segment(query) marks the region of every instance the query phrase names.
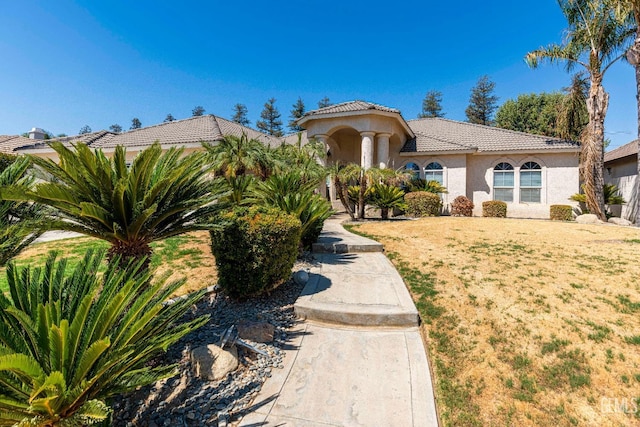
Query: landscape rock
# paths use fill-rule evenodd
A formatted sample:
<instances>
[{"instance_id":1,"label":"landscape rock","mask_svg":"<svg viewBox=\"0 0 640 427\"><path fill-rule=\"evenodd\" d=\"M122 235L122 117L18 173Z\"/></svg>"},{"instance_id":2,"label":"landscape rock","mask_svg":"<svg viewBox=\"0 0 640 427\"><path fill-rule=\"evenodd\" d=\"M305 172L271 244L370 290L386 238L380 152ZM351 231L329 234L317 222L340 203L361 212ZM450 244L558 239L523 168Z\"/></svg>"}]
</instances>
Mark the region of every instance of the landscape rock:
<instances>
[{"instance_id":1,"label":"landscape rock","mask_svg":"<svg viewBox=\"0 0 640 427\"><path fill-rule=\"evenodd\" d=\"M300 285L304 285L308 282L309 278L309 274L307 271L303 270L299 270L294 273L293 278L296 283Z\"/></svg>"},{"instance_id":2,"label":"landscape rock","mask_svg":"<svg viewBox=\"0 0 640 427\"><path fill-rule=\"evenodd\" d=\"M575 221L578 223L583 224L598 224L602 223L595 214L583 214L585 215L580 215L576 217Z\"/></svg>"},{"instance_id":3,"label":"landscape rock","mask_svg":"<svg viewBox=\"0 0 640 427\"><path fill-rule=\"evenodd\" d=\"M612 218L609 218L608 222L616 225L625 226L631 226L632 224L632 222L622 218L614 217L610 217Z\"/></svg>"},{"instance_id":4,"label":"landscape rock","mask_svg":"<svg viewBox=\"0 0 640 427\"><path fill-rule=\"evenodd\" d=\"M269 343L274 340L275 328L272 324L264 322L244 322L237 325L239 336L242 339L260 343Z\"/></svg>"},{"instance_id":5,"label":"landscape rock","mask_svg":"<svg viewBox=\"0 0 640 427\"><path fill-rule=\"evenodd\" d=\"M238 368L238 354L235 346L223 349L213 343L209 345L198 347L192 350L191 355L191 365L194 376L206 380L213 381L222 379L229 373Z\"/></svg>"}]
</instances>

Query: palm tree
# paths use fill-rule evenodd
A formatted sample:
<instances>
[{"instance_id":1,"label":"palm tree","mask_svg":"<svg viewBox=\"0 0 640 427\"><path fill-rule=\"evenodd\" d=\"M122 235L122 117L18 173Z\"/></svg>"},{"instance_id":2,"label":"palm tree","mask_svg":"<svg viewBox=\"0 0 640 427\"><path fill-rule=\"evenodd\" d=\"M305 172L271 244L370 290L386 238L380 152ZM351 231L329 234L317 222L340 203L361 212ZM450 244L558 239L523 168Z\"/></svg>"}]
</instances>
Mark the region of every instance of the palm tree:
<instances>
[{"instance_id":1,"label":"palm tree","mask_svg":"<svg viewBox=\"0 0 640 427\"><path fill-rule=\"evenodd\" d=\"M207 169L207 157L205 153L197 152L183 156L183 149L172 148L164 152L158 142L137 155L129 168L126 159L126 150L121 146L117 146L111 159L100 150L93 151L85 144L77 144L71 149L58 142L54 142L50 144L60 158L59 164L47 159L32 157L33 162L52 178L50 182L39 183L31 192L16 188L8 189L2 194L13 200L30 200L53 208L56 221L51 224L52 228L77 232L108 241L111 245L109 259L120 257L125 264L131 260L151 256L151 242L196 230L208 229L206 222L212 214L220 209L222 205L215 202L220 194L220 183L209 179Z\"/></svg>"},{"instance_id":2,"label":"palm tree","mask_svg":"<svg viewBox=\"0 0 640 427\"><path fill-rule=\"evenodd\" d=\"M371 204L380 209L381 213L381 219L388 219L389 209L397 208L405 210L407 206L404 200L405 193L399 188L391 185L376 183L371 188L370 200Z\"/></svg>"},{"instance_id":3,"label":"palm tree","mask_svg":"<svg viewBox=\"0 0 640 427\"><path fill-rule=\"evenodd\" d=\"M561 45L553 44L528 53L526 57L527 63L535 69L541 61L546 60L552 63L564 62L570 72L575 66L582 66L588 74L590 81L589 95L587 101L587 108L589 115L589 123L583 138L582 166L588 209L602 220L606 220L602 189L604 185L603 161L604 151L604 122L608 106L608 95L605 91L602 82L605 73L609 67L624 55L625 47L630 35L629 29L619 25L608 2L596 0L558 0L559 5L569 24L565 43Z\"/></svg>"},{"instance_id":4,"label":"palm tree","mask_svg":"<svg viewBox=\"0 0 640 427\"><path fill-rule=\"evenodd\" d=\"M0 197L0 266L4 266L9 260L17 255L43 233L43 225L44 209L39 205L21 201L6 200ZM0 187L11 186L23 192L33 188L34 178L28 173L31 163L27 157L21 157L14 160L7 168L0 172Z\"/></svg>"},{"instance_id":5,"label":"palm tree","mask_svg":"<svg viewBox=\"0 0 640 427\"><path fill-rule=\"evenodd\" d=\"M589 81L582 71L573 75L571 81L571 85L563 89L565 94L560 104L557 119L557 135L561 138L576 141L580 140L583 132L589 121L589 115L587 109L586 103L589 93Z\"/></svg>"},{"instance_id":6,"label":"palm tree","mask_svg":"<svg viewBox=\"0 0 640 427\"><path fill-rule=\"evenodd\" d=\"M637 130L638 144L638 163L637 170L640 177L640 0L611 0L615 6L617 15L622 27L630 26L635 29L635 38L633 44L627 52L626 57L629 63L635 68L636 86L637 110L638 132ZM636 193L639 197L636 197L636 216L635 221L636 225L640 225L640 179L636 179Z\"/></svg>"},{"instance_id":7,"label":"palm tree","mask_svg":"<svg viewBox=\"0 0 640 427\"><path fill-rule=\"evenodd\" d=\"M207 144L203 144L211 158L214 169L216 172L227 177L233 177L250 173L258 176L263 179L269 176L271 168L271 164L267 148L259 141L255 139L249 139L244 131L240 137L233 135L225 135L222 140L215 145Z\"/></svg>"}]
</instances>

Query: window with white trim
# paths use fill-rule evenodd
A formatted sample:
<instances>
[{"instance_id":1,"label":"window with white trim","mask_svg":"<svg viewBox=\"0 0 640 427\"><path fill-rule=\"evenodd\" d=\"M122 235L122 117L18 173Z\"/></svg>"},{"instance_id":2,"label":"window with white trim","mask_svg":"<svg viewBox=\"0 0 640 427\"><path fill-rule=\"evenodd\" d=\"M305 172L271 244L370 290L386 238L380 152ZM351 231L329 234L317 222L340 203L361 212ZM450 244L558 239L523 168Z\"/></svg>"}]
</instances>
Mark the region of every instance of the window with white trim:
<instances>
[{"instance_id":1,"label":"window with white trim","mask_svg":"<svg viewBox=\"0 0 640 427\"><path fill-rule=\"evenodd\" d=\"M520 203L541 203L542 174L541 173L541 166L535 162L527 162L520 167Z\"/></svg>"},{"instance_id":2,"label":"window with white trim","mask_svg":"<svg viewBox=\"0 0 640 427\"><path fill-rule=\"evenodd\" d=\"M508 202L513 202L514 176L514 169L512 165L503 161L494 167L493 176L493 185L494 195L493 199Z\"/></svg>"},{"instance_id":3,"label":"window with white trim","mask_svg":"<svg viewBox=\"0 0 640 427\"><path fill-rule=\"evenodd\" d=\"M412 174L412 179L416 179L420 178L420 168L416 163L412 162L410 162L405 165L404 169L408 172Z\"/></svg>"},{"instance_id":4,"label":"window with white trim","mask_svg":"<svg viewBox=\"0 0 640 427\"><path fill-rule=\"evenodd\" d=\"M444 185L443 172L443 168L441 164L437 162L431 162L426 166L424 172L426 182L433 181L437 181L440 185Z\"/></svg>"}]
</instances>

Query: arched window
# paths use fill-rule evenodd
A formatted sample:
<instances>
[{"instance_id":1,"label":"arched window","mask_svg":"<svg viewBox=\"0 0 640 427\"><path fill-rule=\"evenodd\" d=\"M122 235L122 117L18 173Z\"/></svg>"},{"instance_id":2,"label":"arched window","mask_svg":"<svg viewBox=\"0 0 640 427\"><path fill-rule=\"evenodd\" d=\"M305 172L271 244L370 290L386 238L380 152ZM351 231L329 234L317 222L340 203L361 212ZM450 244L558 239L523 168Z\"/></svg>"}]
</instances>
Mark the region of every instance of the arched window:
<instances>
[{"instance_id":1,"label":"arched window","mask_svg":"<svg viewBox=\"0 0 640 427\"><path fill-rule=\"evenodd\" d=\"M535 162L527 162L520 167L520 203L541 203L541 191L542 185L541 168L539 164Z\"/></svg>"},{"instance_id":2,"label":"arched window","mask_svg":"<svg viewBox=\"0 0 640 427\"><path fill-rule=\"evenodd\" d=\"M514 174L514 169L512 165L508 163L502 162L495 166L493 174L494 200L498 200L506 202L513 202Z\"/></svg>"},{"instance_id":3,"label":"arched window","mask_svg":"<svg viewBox=\"0 0 640 427\"><path fill-rule=\"evenodd\" d=\"M437 162L431 162L426 166L424 172L426 182L433 181L437 181L440 185L444 185L443 172L443 167Z\"/></svg>"},{"instance_id":4,"label":"arched window","mask_svg":"<svg viewBox=\"0 0 640 427\"><path fill-rule=\"evenodd\" d=\"M412 162L405 164L404 168L406 171L412 174L412 179L418 179L420 176L420 168L416 163Z\"/></svg>"}]
</instances>

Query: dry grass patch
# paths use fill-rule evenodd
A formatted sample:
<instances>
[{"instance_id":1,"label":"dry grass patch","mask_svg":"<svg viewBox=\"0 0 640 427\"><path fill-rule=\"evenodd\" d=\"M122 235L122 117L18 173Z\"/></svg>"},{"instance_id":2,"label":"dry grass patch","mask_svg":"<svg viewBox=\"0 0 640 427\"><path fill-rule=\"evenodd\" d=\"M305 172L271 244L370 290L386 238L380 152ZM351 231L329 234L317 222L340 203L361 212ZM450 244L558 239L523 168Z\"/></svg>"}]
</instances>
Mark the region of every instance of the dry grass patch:
<instances>
[{"instance_id":1,"label":"dry grass patch","mask_svg":"<svg viewBox=\"0 0 640 427\"><path fill-rule=\"evenodd\" d=\"M169 279L174 281L186 276L186 283L172 296L178 296L213 285L217 280L217 271L215 265L215 259L211 253L210 244L210 237L208 231L199 231L169 238L152 244L154 251L151 266L155 270L155 274L159 275L171 272ZM108 248L109 244L101 240L89 237L79 237L68 239L34 244L21 253L14 261L20 267L29 265L35 267L44 265L48 253L53 250L58 251L59 257L68 259L68 269L72 269L82 258L87 250L91 248L97 249ZM5 268L0 268L0 290L7 290Z\"/></svg>"},{"instance_id":2,"label":"dry grass patch","mask_svg":"<svg viewBox=\"0 0 640 427\"><path fill-rule=\"evenodd\" d=\"M613 412L612 402L628 403L627 412L640 408L640 235L639 229L528 220L442 217L408 221L366 223L353 228L379 240L405 279L420 311L436 378L438 404L445 425L453 426L640 425L640 411L625 414L620 408Z\"/></svg>"}]
</instances>

